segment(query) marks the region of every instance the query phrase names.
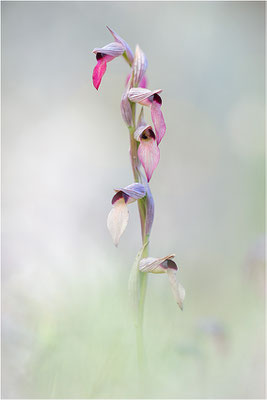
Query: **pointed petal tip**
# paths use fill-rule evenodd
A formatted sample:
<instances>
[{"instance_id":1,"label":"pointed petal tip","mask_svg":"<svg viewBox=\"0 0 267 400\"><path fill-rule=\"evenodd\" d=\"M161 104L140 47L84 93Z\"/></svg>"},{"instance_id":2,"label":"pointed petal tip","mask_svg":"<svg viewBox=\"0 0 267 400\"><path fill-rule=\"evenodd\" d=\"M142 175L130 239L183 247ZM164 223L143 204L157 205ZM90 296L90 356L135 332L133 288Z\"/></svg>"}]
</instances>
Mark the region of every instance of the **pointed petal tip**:
<instances>
[{"instance_id":1,"label":"pointed petal tip","mask_svg":"<svg viewBox=\"0 0 267 400\"><path fill-rule=\"evenodd\" d=\"M156 134L157 140L157 144L159 145L166 132L166 126L162 111L161 110L161 105L158 103L154 101L153 102L151 106L151 115L153 123L155 127Z\"/></svg>"},{"instance_id":2,"label":"pointed petal tip","mask_svg":"<svg viewBox=\"0 0 267 400\"><path fill-rule=\"evenodd\" d=\"M147 138L145 139L141 139L141 142L138 149L138 156L143 167L144 168L148 183L149 182L150 182L151 177L159 162L160 158L160 151L155 140L151 138Z\"/></svg>"},{"instance_id":3,"label":"pointed petal tip","mask_svg":"<svg viewBox=\"0 0 267 400\"><path fill-rule=\"evenodd\" d=\"M100 81L99 83L93 76L93 85L98 92L98 90L100 85Z\"/></svg>"},{"instance_id":4,"label":"pointed petal tip","mask_svg":"<svg viewBox=\"0 0 267 400\"><path fill-rule=\"evenodd\" d=\"M98 92L98 90L100 85L100 81L99 84L97 81L96 83L96 79L95 81L93 77L93 85Z\"/></svg>"},{"instance_id":5,"label":"pointed petal tip","mask_svg":"<svg viewBox=\"0 0 267 400\"><path fill-rule=\"evenodd\" d=\"M113 241L114 245L117 247L121 236L125 230L128 223L129 215L129 213L125 202L124 199L121 199L114 203L111 210L108 215L107 222L107 226Z\"/></svg>"},{"instance_id":6,"label":"pointed petal tip","mask_svg":"<svg viewBox=\"0 0 267 400\"><path fill-rule=\"evenodd\" d=\"M106 60L104 59L102 59L98 61L93 71L92 80L93 78L93 84L97 91L101 83L101 81L106 71Z\"/></svg>"}]
</instances>

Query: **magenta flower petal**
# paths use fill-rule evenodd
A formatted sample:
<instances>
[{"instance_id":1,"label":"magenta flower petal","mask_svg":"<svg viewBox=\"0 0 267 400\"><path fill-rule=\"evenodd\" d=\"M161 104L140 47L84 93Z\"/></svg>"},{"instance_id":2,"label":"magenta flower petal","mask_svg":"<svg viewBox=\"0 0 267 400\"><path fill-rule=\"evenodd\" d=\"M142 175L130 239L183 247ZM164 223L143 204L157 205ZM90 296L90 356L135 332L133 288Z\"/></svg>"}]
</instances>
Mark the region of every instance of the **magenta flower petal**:
<instances>
[{"instance_id":1,"label":"magenta flower petal","mask_svg":"<svg viewBox=\"0 0 267 400\"><path fill-rule=\"evenodd\" d=\"M151 107L151 115L153 123L155 128L157 140L157 144L159 144L165 134L166 130L166 126L163 115L161 109L161 101L160 96L156 95L155 94ZM160 101L158 99L159 97Z\"/></svg>"},{"instance_id":2,"label":"magenta flower petal","mask_svg":"<svg viewBox=\"0 0 267 400\"><path fill-rule=\"evenodd\" d=\"M149 182L153 173L159 162L160 156L160 151L157 144L153 131L150 129L143 132L140 137L140 144L138 148L138 156L146 174L147 180Z\"/></svg>"},{"instance_id":3,"label":"magenta flower petal","mask_svg":"<svg viewBox=\"0 0 267 400\"><path fill-rule=\"evenodd\" d=\"M107 57L102 57L104 58L99 59L93 71L92 80L93 78L93 83L94 87L98 90L99 87L101 82L102 78L106 71L107 62L105 58Z\"/></svg>"},{"instance_id":4,"label":"magenta flower petal","mask_svg":"<svg viewBox=\"0 0 267 400\"><path fill-rule=\"evenodd\" d=\"M146 75L144 75L141 80L139 84L139 87L143 88L147 88L147 80Z\"/></svg>"}]
</instances>

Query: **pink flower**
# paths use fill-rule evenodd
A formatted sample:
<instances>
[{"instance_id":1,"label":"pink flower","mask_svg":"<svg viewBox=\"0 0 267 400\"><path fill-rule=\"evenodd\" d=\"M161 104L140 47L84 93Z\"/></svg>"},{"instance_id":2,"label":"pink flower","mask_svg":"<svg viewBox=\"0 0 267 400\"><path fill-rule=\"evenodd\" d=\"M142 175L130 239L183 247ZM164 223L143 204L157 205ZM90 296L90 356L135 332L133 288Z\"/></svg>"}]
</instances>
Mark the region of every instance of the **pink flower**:
<instances>
[{"instance_id":1,"label":"pink flower","mask_svg":"<svg viewBox=\"0 0 267 400\"><path fill-rule=\"evenodd\" d=\"M151 115L152 119L155 129L157 144L159 144L164 136L166 131L166 127L163 115L161 109L162 102L161 98L158 94L162 91L161 89L157 90L151 91L147 89L138 87L140 88L131 88L128 92L128 97L130 101L143 105L151 107Z\"/></svg>"},{"instance_id":2,"label":"pink flower","mask_svg":"<svg viewBox=\"0 0 267 400\"><path fill-rule=\"evenodd\" d=\"M116 57L121 56L125 50L123 46L119 43L115 42L107 45L102 48L95 48L92 52L96 54L97 64L93 71L93 83L94 87L98 90L99 87L103 76L105 74L107 62L113 61L112 60Z\"/></svg>"},{"instance_id":3,"label":"pink flower","mask_svg":"<svg viewBox=\"0 0 267 400\"><path fill-rule=\"evenodd\" d=\"M121 38L110 28L108 27L109 30L115 39L115 42L109 44L101 48L95 48L92 52L96 54L97 64L94 69L92 78L94 87L98 90L103 76L105 74L108 62L112 61L115 58L124 55L124 57L131 66L134 58L131 50L128 44Z\"/></svg>"},{"instance_id":4,"label":"pink flower","mask_svg":"<svg viewBox=\"0 0 267 400\"><path fill-rule=\"evenodd\" d=\"M138 156L141 163L144 169L146 174L147 180L149 182L153 173L159 162L160 156L160 151L157 143L155 134L151 126L146 124L143 117L143 107L139 117L137 128L134 134L135 139L140 142L138 149Z\"/></svg>"}]
</instances>

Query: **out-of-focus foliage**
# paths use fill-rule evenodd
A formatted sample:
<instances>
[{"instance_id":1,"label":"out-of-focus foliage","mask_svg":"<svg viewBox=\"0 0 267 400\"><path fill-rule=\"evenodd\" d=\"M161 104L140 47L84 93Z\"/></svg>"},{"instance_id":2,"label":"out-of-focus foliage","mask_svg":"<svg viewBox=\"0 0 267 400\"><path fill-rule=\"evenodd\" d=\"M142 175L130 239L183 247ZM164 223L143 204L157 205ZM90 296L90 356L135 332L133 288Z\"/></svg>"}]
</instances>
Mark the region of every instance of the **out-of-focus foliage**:
<instances>
[{"instance_id":1,"label":"out-of-focus foliage","mask_svg":"<svg viewBox=\"0 0 267 400\"><path fill-rule=\"evenodd\" d=\"M185 398L262 398L264 394L264 3L239 2L2 2L2 186L3 190L2 245L2 390L4 398ZM128 134L120 114L120 101L128 68L123 59L110 63L98 94L91 84L91 74L96 61L90 50L108 42L111 34L104 28L107 23L133 47L138 42L148 59L149 88L162 88L163 111L168 131L161 144L161 161L150 182L155 202L155 219L151 237L150 255L156 257L175 252L179 268L178 277L187 291L183 313L179 312L171 293L166 276L149 276L144 331L148 373L143 386L139 385L136 363L135 334L131 318L127 288L130 269L141 242L136 204L129 205L130 220L117 250L111 242L106 223L114 187L123 187L133 182L128 155Z\"/></svg>"}]
</instances>

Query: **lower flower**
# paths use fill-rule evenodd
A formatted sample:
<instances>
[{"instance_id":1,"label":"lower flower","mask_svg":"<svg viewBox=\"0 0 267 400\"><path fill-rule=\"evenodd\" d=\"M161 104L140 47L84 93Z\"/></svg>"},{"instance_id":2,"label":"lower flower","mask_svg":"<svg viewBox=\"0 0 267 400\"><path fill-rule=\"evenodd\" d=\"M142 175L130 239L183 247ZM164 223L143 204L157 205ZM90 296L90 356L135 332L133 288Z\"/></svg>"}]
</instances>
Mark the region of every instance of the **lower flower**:
<instances>
[{"instance_id":1,"label":"lower flower","mask_svg":"<svg viewBox=\"0 0 267 400\"><path fill-rule=\"evenodd\" d=\"M116 193L112 200L112 208L108 216L107 222L107 226L112 238L114 244L117 247L121 236L126 228L129 218L129 213L127 205L139 199L143 198L146 194L146 190L143 184L138 183L134 183L124 188L115 189Z\"/></svg>"},{"instance_id":2,"label":"lower flower","mask_svg":"<svg viewBox=\"0 0 267 400\"><path fill-rule=\"evenodd\" d=\"M150 273L154 273L158 274L163 273L167 273L173 294L175 299L181 310L183 310L183 303L185 296L185 290L181 284L177 280L176 275L178 268L175 262L172 260L175 256L175 254L171 254L167 256L162 258L154 258L152 257L144 258L140 261L139 268L140 272Z\"/></svg>"}]
</instances>

